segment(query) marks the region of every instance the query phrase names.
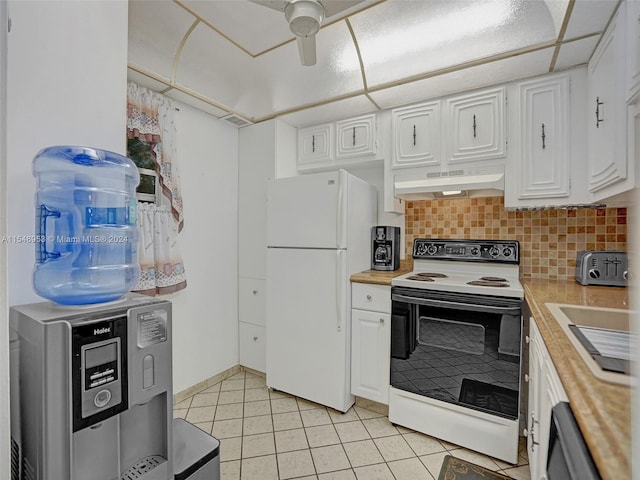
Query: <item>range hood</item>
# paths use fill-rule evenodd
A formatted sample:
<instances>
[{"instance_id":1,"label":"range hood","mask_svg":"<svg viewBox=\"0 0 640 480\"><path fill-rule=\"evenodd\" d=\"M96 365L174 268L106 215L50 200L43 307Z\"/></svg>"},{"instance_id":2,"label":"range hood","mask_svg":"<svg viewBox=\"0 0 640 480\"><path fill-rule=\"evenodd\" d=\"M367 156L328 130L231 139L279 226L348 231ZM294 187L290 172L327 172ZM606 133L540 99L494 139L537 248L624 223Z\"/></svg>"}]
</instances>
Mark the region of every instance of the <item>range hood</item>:
<instances>
[{"instance_id":1,"label":"range hood","mask_svg":"<svg viewBox=\"0 0 640 480\"><path fill-rule=\"evenodd\" d=\"M502 196L504 192L504 168L500 166L478 168L476 167L436 172L416 171L404 174L395 174L394 179L394 193L396 197L406 200L415 200L439 198L449 198L465 196Z\"/></svg>"}]
</instances>

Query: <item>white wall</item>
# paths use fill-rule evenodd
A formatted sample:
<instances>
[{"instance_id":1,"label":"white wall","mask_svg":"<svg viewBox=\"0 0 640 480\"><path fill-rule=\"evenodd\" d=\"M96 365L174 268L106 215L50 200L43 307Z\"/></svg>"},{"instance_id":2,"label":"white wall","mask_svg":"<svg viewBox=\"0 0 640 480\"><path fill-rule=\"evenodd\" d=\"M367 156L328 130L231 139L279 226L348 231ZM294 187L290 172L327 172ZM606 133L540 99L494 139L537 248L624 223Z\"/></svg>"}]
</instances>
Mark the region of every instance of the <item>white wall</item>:
<instances>
[{"instance_id":1,"label":"white wall","mask_svg":"<svg viewBox=\"0 0 640 480\"><path fill-rule=\"evenodd\" d=\"M10 427L9 412L9 366L8 343L9 345L7 314L8 310L7 301L7 286L6 243L0 241L0 465L10 465L10 451L8 431ZM6 87L7 53L7 28L0 28L0 237L6 233L6 215L7 209L6 184L6 109L2 106L6 105L7 96ZM6 26L8 17L6 2L0 2L0 26ZM0 478L4 479L7 472L0 467Z\"/></svg>"},{"instance_id":2,"label":"white wall","mask_svg":"<svg viewBox=\"0 0 640 480\"><path fill-rule=\"evenodd\" d=\"M97 0L92 2L64 1L41 1L35 2L11 1L6 4L11 22L11 30L6 39L7 54L6 83L6 103L3 97L0 102L6 116L6 135L2 135L6 157L0 165L0 175L8 188L2 190L2 202L6 209L6 217L0 211L1 233L14 236L34 235L34 204L35 182L31 174L31 160L41 147L59 144L87 145L125 153L126 101L126 81L128 6L124 1ZM9 242L0 248L0 264L3 290L0 296L0 396L0 479L9 478L9 469L7 439L9 430L8 415L8 390L6 372L8 344L5 334L9 328L5 301L10 305L43 300L31 289L31 274L35 259L33 244ZM4 31L7 24L4 17L0 27ZM6 246L8 266L3 261ZM0 42L5 45L4 32Z\"/></svg>"},{"instance_id":3,"label":"white wall","mask_svg":"<svg viewBox=\"0 0 640 480\"><path fill-rule=\"evenodd\" d=\"M128 11L126 2L105 0L89 2L66 1L8 2L12 25L8 41L8 120L7 129L8 187L8 235L34 235L34 205L35 181L31 172L31 160L42 147L54 145L85 145L126 154L126 79ZM31 286L31 276L35 258L33 244L8 243L9 265L9 304L20 304L43 300L34 293Z\"/></svg>"},{"instance_id":4,"label":"white wall","mask_svg":"<svg viewBox=\"0 0 640 480\"><path fill-rule=\"evenodd\" d=\"M238 238L237 234L238 204L238 130L215 117L179 103L179 110L176 114L177 146L184 206L184 227L178 238L187 276L187 288L168 297L173 303L173 372L174 392L179 392L233 366L238 364L237 279Z\"/></svg>"}]
</instances>

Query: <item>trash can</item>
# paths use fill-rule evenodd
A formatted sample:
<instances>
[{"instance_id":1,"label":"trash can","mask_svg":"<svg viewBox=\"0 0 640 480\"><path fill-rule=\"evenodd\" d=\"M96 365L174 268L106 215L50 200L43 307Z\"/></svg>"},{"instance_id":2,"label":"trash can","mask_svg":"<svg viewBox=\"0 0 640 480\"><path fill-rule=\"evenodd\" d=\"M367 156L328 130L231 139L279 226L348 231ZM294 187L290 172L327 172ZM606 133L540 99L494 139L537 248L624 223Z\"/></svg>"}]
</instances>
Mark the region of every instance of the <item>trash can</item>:
<instances>
[{"instance_id":1,"label":"trash can","mask_svg":"<svg viewBox=\"0 0 640 480\"><path fill-rule=\"evenodd\" d=\"M174 419L173 426L173 448L174 480L220 480L220 464L219 449L220 441L183 419Z\"/></svg>"}]
</instances>

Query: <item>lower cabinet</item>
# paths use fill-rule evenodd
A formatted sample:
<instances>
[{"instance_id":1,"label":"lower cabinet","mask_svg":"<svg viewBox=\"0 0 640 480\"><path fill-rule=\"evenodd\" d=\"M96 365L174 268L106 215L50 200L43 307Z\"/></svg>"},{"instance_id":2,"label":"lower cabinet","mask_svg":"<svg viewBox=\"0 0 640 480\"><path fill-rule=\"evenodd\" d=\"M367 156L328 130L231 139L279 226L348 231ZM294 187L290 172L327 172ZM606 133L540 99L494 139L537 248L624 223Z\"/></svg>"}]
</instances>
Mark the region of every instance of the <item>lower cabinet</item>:
<instances>
[{"instance_id":1,"label":"lower cabinet","mask_svg":"<svg viewBox=\"0 0 640 480\"><path fill-rule=\"evenodd\" d=\"M567 397L534 319L530 317L529 352L529 373L527 377L529 388L527 429L523 432L527 440L527 445L531 477L532 480L547 480L547 474L546 468L551 419L551 410L559 401L569 401Z\"/></svg>"},{"instance_id":2,"label":"lower cabinet","mask_svg":"<svg viewBox=\"0 0 640 480\"><path fill-rule=\"evenodd\" d=\"M244 322L239 322L239 340L240 362L241 365L260 372L266 372L266 329L264 326L256 325Z\"/></svg>"},{"instance_id":3,"label":"lower cabinet","mask_svg":"<svg viewBox=\"0 0 640 480\"><path fill-rule=\"evenodd\" d=\"M361 299L378 308L378 310L367 310L359 308L353 308L351 312L352 333L351 338L351 394L383 404L388 404L390 361L390 323L391 319L390 308L390 287L386 286L358 284L354 283L352 289L352 307L363 307Z\"/></svg>"},{"instance_id":4,"label":"lower cabinet","mask_svg":"<svg viewBox=\"0 0 640 480\"><path fill-rule=\"evenodd\" d=\"M266 280L240 277L239 282L239 357L241 365L262 372L266 372Z\"/></svg>"}]
</instances>

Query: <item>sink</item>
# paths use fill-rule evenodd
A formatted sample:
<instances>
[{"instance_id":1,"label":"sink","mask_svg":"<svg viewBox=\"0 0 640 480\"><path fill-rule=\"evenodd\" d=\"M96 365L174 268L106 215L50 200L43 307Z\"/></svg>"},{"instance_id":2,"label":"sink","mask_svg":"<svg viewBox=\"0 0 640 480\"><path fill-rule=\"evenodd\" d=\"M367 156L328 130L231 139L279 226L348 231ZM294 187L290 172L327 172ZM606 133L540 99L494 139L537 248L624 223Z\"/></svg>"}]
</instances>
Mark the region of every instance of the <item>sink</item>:
<instances>
[{"instance_id":1,"label":"sink","mask_svg":"<svg viewBox=\"0 0 640 480\"><path fill-rule=\"evenodd\" d=\"M630 316L628 310L607 308L592 307L564 304L547 303L546 306L553 315L592 373L598 378L605 381L625 385L630 385L630 344L633 339L630 330Z\"/></svg>"}]
</instances>

